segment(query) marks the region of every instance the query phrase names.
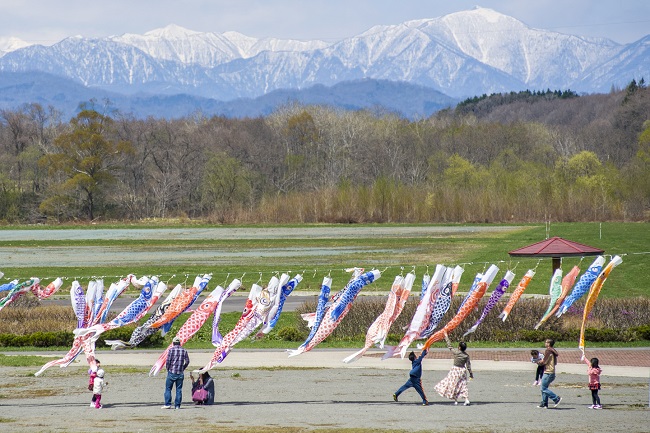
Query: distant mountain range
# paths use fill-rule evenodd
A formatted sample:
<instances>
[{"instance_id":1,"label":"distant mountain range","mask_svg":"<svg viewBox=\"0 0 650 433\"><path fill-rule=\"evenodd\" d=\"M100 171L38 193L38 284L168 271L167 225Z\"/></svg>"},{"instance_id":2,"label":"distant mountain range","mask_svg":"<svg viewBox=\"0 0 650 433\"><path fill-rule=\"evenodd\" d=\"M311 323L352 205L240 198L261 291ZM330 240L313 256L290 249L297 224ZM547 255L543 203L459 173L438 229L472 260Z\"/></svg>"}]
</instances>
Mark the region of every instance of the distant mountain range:
<instances>
[{"instance_id":1,"label":"distant mountain range","mask_svg":"<svg viewBox=\"0 0 650 433\"><path fill-rule=\"evenodd\" d=\"M16 38L0 41L0 108L15 108L28 101L51 105L72 116L79 103L94 98L109 98L116 107L137 117L180 117L195 111L236 117L266 115L280 105L296 101L308 104L321 104L348 109L381 109L408 117L425 117L464 98L484 94L525 90L571 90L587 93L606 93L613 87L624 87L633 79L650 78L650 35L630 44L622 45L604 38L589 38L530 28L516 19L483 7L435 18L410 21L395 25L376 26L358 35L334 43L252 38L232 31L221 34L196 32L172 25L140 35L128 34L98 39L71 37L50 46L30 45Z\"/></svg>"}]
</instances>

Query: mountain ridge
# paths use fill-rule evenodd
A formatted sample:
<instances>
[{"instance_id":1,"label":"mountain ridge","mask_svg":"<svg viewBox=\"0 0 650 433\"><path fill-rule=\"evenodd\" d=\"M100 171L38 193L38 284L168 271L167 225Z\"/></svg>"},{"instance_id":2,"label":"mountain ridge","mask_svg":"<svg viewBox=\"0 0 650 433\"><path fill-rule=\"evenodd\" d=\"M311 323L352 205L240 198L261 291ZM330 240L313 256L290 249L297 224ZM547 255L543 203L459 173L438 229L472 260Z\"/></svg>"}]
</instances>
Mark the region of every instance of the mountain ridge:
<instances>
[{"instance_id":1,"label":"mountain ridge","mask_svg":"<svg viewBox=\"0 0 650 433\"><path fill-rule=\"evenodd\" d=\"M39 71L76 81L88 88L124 95L184 95L224 102L245 98L254 99L279 90L299 91L318 85L329 87L342 83L367 79L405 83L430 89L456 100L483 94L542 89L569 89L583 93L604 93L615 87L623 87L632 80L650 76L650 35L630 44L620 44L605 38L582 37L533 28L514 18L490 9L480 7L433 18L413 20L391 25L377 25L355 36L332 42L250 37L234 31L220 33L195 31L173 24L138 35L129 33L105 38L69 37L50 46L37 45L21 46L20 40L0 45L0 72L24 72Z\"/></svg>"}]
</instances>

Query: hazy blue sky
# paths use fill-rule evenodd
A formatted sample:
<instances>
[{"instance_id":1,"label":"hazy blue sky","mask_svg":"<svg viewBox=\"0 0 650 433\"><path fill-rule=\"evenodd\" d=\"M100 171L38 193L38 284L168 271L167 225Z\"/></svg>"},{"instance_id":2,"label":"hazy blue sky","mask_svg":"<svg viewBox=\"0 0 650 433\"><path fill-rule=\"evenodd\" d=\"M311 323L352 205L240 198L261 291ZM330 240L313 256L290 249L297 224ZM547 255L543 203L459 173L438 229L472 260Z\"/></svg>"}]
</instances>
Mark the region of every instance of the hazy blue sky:
<instances>
[{"instance_id":1,"label":"hazy blue sky","mask_svg":"<svg viewBox=\"0 0 650 433\"><path fill-rule=\"evenodd\" d=\"M49 45L69 36L102 37L127 33L143 33L172 23L195 31L214 32L237 31L249 36L287 38L304 40L315 39L334 41L358 34L377 24L395 24L414 19L432 18L472 8L476 5L492 9L520 20L529 26L571 34L606 37L620 43L633 42L650 33L650 0L469 0L248 0L107 0L103 1L83 0L0 0L0 38L17 37L29 42Z\"/></svg>"}]
</instances>

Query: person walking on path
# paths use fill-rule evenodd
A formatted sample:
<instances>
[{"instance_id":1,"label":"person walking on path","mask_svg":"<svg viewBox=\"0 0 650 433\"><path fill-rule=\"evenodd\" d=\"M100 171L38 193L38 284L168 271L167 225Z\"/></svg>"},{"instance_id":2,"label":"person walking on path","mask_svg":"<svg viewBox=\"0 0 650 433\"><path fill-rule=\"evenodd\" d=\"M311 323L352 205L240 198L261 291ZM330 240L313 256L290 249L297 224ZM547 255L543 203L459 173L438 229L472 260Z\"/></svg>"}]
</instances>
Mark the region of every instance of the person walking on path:
<instances>
[{"instance_id":1,"label":"person walking on path","mask_svg":"<svg viewBox=\"0 0 650 433\"><path fill-rule=\"evenodd\" d=\"M587 408L594 409L602 409L602 407L598 393L601 387L600 381L600 377L602 370L599 366L599 362L598 358L593 357L589 361L584 357L584 361L588 366L587 373L589 377L589 384L588 386L591 391L592 399L592 405Z\"/></svg>"},{"instance_id":2,"label":"person walking on path","mask_svg":"<svg viewBox=\"0 0 650 433\"><path fill-rule=\"evenodd\" d=\"M97 409L102 409L101 400L103 391L107 385L104 379L105 373L103 369L99 368L96 373L96 377L94 378L93 385L93 394L95 403L94 407Z\"/></svg>"},{"instance_id":3,"label":"person walking on path","mask_svg":"<svg viewBox=\"0 0 650 433\"><path fill-rule=\"evenodd\" d=\"M458 350L453 347L446 332L444 335L447 346L454 356L453 366L445 378L438 383L434 388L440 396L453 400L456 406L458 403L458 398L461 397L465 398L464 405L466 406L470 405L468 394L468 387L467 385L469 373L469 378L473 378L473 373L471 367L470 357L466 352L467 344L461 340L458 345Z\"/></svg>"},{"instance_id":4,"label":"person walking on path","mask_svg":"<svg viewBox=\"0 0 650 433\"><path fill-rule=\"evenodd\" d=\"M428 401L422 387L421 377L422 373L422 361L428 352L426 349L421 352L421 354L418 358L412 350L409 355L409 359L412 364L409 374L409 380L393 394L393 400L397 402L399 395L409 388L413 387L421 397L423 406L428 405Z\"/></svg>"},{"instance_id":5,"label":"person walking on path","mask_svg":"<svg viewBox=\"0 0 650 433\"><path fill-rule=\"evenodd\" d=\"M555 370L557 362L558 353L554 348L555 341L552 339L547 339L545 342L546 349L542 360L537 363L545 366L541 384L541 390L542 400L538 408L548 408L549 399L555 403L553 407L557 407L561 403L562 398L549 389L550 384L555 380Z\"/></svg>"},{"instance_id":6,"label":"person walking on path","mask_svg":"<svg viewBox=\"0 0 650 433\"><path fill-rule=\"evenodd\" d=\"M171 409L171 394L173 386L176 385L176 391L174 403L175 409L180 409L182 400L182 389L184 377L184 372L190 362L187 350L181 346L179 337L174 337L172 347L169 351L166 363L167 375L164 396L165 404L161 409Z\"/></svg>"},{"instance_id":7,"label":"person walking on path","mask_svg":"<svg viewBox=\"0 0 650 433\"><path fill-rule=\"evenodd\" d=\"M96 407L96 397L94 393L94 381L97 376L97 369L101 368L101 364L99 360L95 359L95 365L90 367L88 371L89 376L89 380L88 389L89 391L93 392L90 404L90 407Z\"/></svg>"}]
</instances>

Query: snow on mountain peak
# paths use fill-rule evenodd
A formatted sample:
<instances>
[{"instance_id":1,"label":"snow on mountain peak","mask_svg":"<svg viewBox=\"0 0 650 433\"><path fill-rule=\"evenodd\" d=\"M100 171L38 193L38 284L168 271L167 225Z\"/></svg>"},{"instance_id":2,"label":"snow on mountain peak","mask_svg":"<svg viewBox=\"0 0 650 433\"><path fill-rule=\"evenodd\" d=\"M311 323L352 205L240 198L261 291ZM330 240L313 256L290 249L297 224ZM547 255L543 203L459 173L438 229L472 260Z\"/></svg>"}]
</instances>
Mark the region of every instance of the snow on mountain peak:
<instances>
[{"instance_id":1,"label":"snow on mountain peak","mask_svg":"<svg viewBox=\"0 0 650 433\"><path fill-rule=\"evenodd\" d=\"M10 37L6 38L4 37L0 37L0 52L9 52L32 45L32 44L15 37Z\"/></svg>"},{"instance_id":2,"label":"snow on mountain peak","mask_svg":"<svg viewBox=\"0 0 650 433\"><path fill-rule=\"evenodd\" d=\"M180 39L185 38L189 36L195 35L201 33L196 31L190 30L175 24L170 24L162 28L155 29L145 33L145 36L167 39Z\"/></svg>"}]
</instances>

